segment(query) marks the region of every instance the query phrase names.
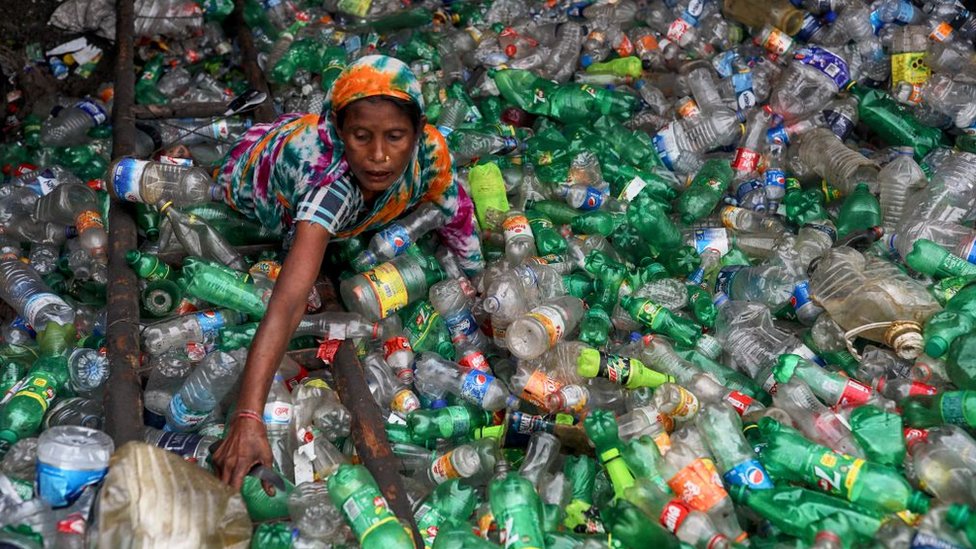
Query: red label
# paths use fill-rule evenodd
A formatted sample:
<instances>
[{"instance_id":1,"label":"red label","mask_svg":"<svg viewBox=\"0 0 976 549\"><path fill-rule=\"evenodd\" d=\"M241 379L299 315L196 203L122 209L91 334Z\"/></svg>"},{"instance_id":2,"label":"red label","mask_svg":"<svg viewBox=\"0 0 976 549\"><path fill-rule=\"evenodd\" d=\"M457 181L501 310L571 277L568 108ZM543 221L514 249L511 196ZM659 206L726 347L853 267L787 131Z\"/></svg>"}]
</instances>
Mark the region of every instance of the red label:
<instances>
[{"instance_id":1,"label":"red label","mask_svg":"<svg viewBox=\"0 0 976 549\"><path fill-rule=\"evenodd\" d=\"M938 393L938 389L936 387L917 381L913 381L910 387L909 392L909 396L928 395L934 395Z\"/></svg>"},{"instance_id":2,"label":"red label","mask_svg":"<svg viewBox=\"0 0 976 549\"><path fill-rule=\"evenodd\" d=\"M725 398L726 403L730 404L740 416L744 414L749 406L754 402L754 399L738 391L731 391Z\"/></svg>"},{"instance_id":3,"label":"red label","mask_svg":"<svg viewBox=\"0 0 976 549\"><path fill-rule=\"evenodd\" d=\"M412 351L412 347L408 339L403 336L396 336L384 342L383 347L384 359L386 359L396 352L405 350L408 351Z\"/></svg>"},{"instance_id":4,"label":"red label","mask_svg":"<svg viewBox=\"0 0 976 549\"><path fill-rule=\"evenodd\" d=\"M318 358L329 364L333 363L336 354L343 340L339 340L327 339L322 341L318 349L316 356Z\"/></svg>"},{"instance_id":5,"label":"red label","mask_svg":"<svg viewBox=\"0 0 976 549\"><path fill-rule=\"evenodd\" d=\"M667 38L674 42L679 42L681 37L691 28L690 24L682 18L678 18L672 22L667 31Z\"/></svg>"},{"instance_id":6,"label":"red label","mask_svg":"<svg viewBox=\"0 0 976 549\"><path fill-rule=\"evenodd\" d=\"M679 498L692 509L707 512L727 496L721 478L710 459L698 458L678 472L667 483Z\"/></svg>"},{"instance_id":7,"label":"red label","mask_svg":"<svg viewBox=\"0 0 976 549\"><path fill-rule=\"evenodd\" d=\"M84 535L86 530L86 524L84 518L80 512L76 512L69 515L63 519L57 522L56 528L58 532L67 534L80 535Z\"/></svg>"},{"instance_id":8,"label":"red label","mask_svg":"<svg viewBox=\"0 0 976 549\"><path fill-rule=\"evenodd\" d=\"M676 533L691 511L685 504L677 500L670 500L664 507L659 518L660 523L671 533Z\"/></svg>"},{"instance_id":9,"label":"red label","mask_svg":"<svg viewBox=\"0 0 976 549\"><path fill-rule=\"evenodd\" d=\"M294 376L283 381L290 392L293 391L295 387L299 385L301 381L308 377L308 373L307 369L303 366L299 364L299 369L298 373Z\"/></svg>"},{"instance_id":10,"label":"red label","mask_svg":"<svg viewBox=\"0 0 976 549\"><path fill-rule=\"evenodd\" d=\"M928 438L928 430L913 428L905 428L903 432L907 447L911 447L920 442L927 442Z\"/></svg>"},{"instance_id":11,"label":"red label","mask_svg":"<svg viewBox=\"0 0 976 549\"><path fill-rule=\"evenodd\" d=\"M872 397L872 389L869 387L853 379L848 379L845 385L844 390L838 403L839 406L846 407L852 407L859 406L867 402Z\"/></svg>"},{"instance_id":12,"label":"red label","mask_svg":"<svg viewBox=\"0 0 976 549\"><path fill-rule=\"evenodd\" d=\"M755 170L759 163L760 157L759 153L750 149L739 147L736 151L736 155L731 165L734 170L741 172L751 172Z\"/></svg>"},{"instance_id":13,"label":"red label","mask_svg":"<svg viewBox=\"0 0 976 549\"><path fill-rule=\"evenodd\" d=\"M482 352L479 351L470 353L459 360L458 364L462 366L467 370L476 370L484 372L491 372L489 364Z\"/></svg>"}]
</instances>

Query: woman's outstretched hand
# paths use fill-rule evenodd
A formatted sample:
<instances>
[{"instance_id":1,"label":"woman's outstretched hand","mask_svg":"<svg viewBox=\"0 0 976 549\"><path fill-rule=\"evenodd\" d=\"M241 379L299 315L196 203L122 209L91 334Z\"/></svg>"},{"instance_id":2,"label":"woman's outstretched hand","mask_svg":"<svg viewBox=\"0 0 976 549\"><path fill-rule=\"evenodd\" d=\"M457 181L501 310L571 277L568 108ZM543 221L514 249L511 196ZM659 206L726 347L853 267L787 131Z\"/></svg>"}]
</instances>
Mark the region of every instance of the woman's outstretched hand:
<instances>
[{"instance_id":1,"label":"woman's outstretched hand","mask_svg":"<svg viewBox=\"0 0 976 549\"><path fill-rule=\"evenodd\" d=\"M229 432L213 456L212 460L221 481L228 484L236 490L240 489L244 478L255 465L263 465L270 468L273 464L273 457L264 424L251 418L235 417L230 426ZM269 486L265 485L265 491L273 496L273 489L269 490Z\"/></svg>"}]
</instances>

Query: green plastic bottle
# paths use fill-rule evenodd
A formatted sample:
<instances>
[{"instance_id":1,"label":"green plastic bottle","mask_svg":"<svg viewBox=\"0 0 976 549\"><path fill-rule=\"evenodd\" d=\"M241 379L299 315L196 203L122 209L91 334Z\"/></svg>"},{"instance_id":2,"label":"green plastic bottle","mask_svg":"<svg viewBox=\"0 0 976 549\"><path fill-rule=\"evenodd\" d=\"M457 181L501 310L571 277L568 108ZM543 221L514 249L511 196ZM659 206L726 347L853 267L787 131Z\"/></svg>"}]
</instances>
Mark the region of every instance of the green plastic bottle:
<instances>
[{"instance_id":1,"label":"green plastic bottle","mask_svg":"<svg viewBox=\"0 0 976 549\"><path fill-rule=\"evenodd\" d=\"M946 372L951 382L958 388L964 390L976 390L976 332L971 331L952 341L946 360Z\"/></svg>"},{"instance_id":2,"label":"green plastic bottle","mask_svg":"<svg viewBox=\"0 0 976 549\"><path fill-rule=\"evenodd\" d=\"M67 385L69 378L67 356L43 356L37 359L11 398L0 410L0 457L4 456L13 444L22 439L35 436L39 433L44 415L51 403ZM53 323L48 323L49 327L56 325Z\"/></svg>"},{"instance_id":3,"label":"green plastic bottle","mask_svg":"<svg viewBox=\"0 0 976 549\"><path fill-rule=\"evenodd\" d=\"M468 404L456 405L433 410L421 409L415 410L409 413L406 419L411 439L417 444L423 444L441 439L455 440L469 438L476 429L491 424L492 416L490 412Z\"/></svg>"},{"instance_id":4,"label":"green plastic bottle","mask_svg":"<svg viewBox=\"0 0 976 549\"><path fill-rule=\"evenodd\" d=\"M534 236L537 250L540 255L559 254L565 254L567 247L566 241L562 236L555 228L553 222L542 213L532 209L526 210L526 216L528 220Z\"/></svg>"},{"instance_id":5,"label":"green plastic bottle","mask_svg":"<svg viewBox=\"0 0 976 549\"><path fill-rule=\"evenodd\" d=\"M780 481L791 481L807 483L833 495L843 497L849 501L881 512L896 513L906 509L918 513L927 512L929 505L928 496L914 490L897 470L860 459L837 453L830 449L810 441L793 428L785 426L772 418L764 417L757 424L767 444L762 453L762 461L772 477Z\"/></svg>"},{"instance_id":6,"label":"green plastic bottle","mask_svg":"<svg viewBox=\"0 0 976 549\"><path fill-rule=\"evenodd\" d=\"M498 545L490 542L475 535L472 531L471 526L463 522L454 522L440 528L437 533L436 537L433 541L432 549L498 549Z\"/></svg>"},{"instance_id":7,"label":"green plastic bottle","mask_svg":"<svg viewBox=\"0 0 976 549\"><path fill-rule=\"evenodd\" d=\"M626 500L618 498L609 505L601 510L601 516L607 529L627 547L638 548L649 548L676 549L682 546L678 539L669 532L654 518L649 517L633 504Z\"/></svg>"},{"instance_id":8,"label":"green plastic bottle","mask_svg":"<svg viewBox=\"0 0 976 549\"><path fill-rule=\"evenodd\" d=\"M603 347L608 342L608 335L612 325L609 313L616 305L621 286L628 274L627 268L599 251L593 251L584 258L584 268L596 277L595 291L587 301L589 307L580 323L580 340L589 345L597 347Z\"/></svg>"},{"instance_id":9,"label":"green plastic bottle","mask_svg":"<svg viewBox=\"0 0 976 549\"><path fill-rule=\"evenodd\" d=\"M637 359L610 354L590 348L582 348L577 359L577 374L587 378L601 377L622 385L628 389L636 389L642 387L655 388L665 383L675 383L676 379L670 375L660 373L649 368Z\"/></svg>"},{"instance_id":10,"label":"green plastic bottle","mask_svg":"<svg viewBox=\"0 0 976 549\"><path fill-rule=\"evenodd\" d=\"M260 522L283 519L288 517L288 500L291 493L294 489L294 484L276 472L272 472L280 477L285 489L276 489L274 495L270 496L264 491L261 480L255 476L249 475L244 478L241 489L241 495L251 520L255 522Z\"/></svg>"},{"instance_id":11,"label":"green plastic bottle","mask_svg":"<svg viewBox=\"0 0 976 549\"><path fill-rule=\"evenodd\" d=\"M617 425L613 412L599 409L590 413L584 421L584 427L588 436L595 447L597 457L605 469L612 484L616 498L622 498L627 490L634 482L634 476L622 457L623 444L620 439Z\"/></svg>"},{"instance_id":12,"label":"green plastic bottle","mask_svg":"<svg viewBox=\"0 0 976 549\"><path fill-rule=\"evenodd\" d=\"M794 225L799 227L816 221L830 218L824 206L824 195L816 189L803 190L796 178L786 178L786 191L782 204L787 220Z\"/></svg>"},{"instance_id":13,"label":"green plastic bottle","mask_svg":"<svg viewBox=\"0 0 976 549\"><path fill-rule=\"evenodd\" d=\"M500 459L496 465L496 475L488 485L488 495L491 511L500 530L500 540L504 547L518 549L545 549L545 540L542 525L544 516L542 502L533 485L516 471L509 470L508 462Z\"/></svg>"},{"instance_id":14,"label":"green plastic bottle","mask_svg":"<svg viewBox=\"0 0 976 549\"><path fill-rule=\"evenodd\" d=\"M563 471L566 478L569 482L571 490L571 501L566 507L566 517L563 524L571 530L580 533L603 533L603 526L594 512L593 503L593 491L596 474L596 462L587 456L568 456L564 462Z\"/></svg>"},{"instance_id":15,"label":"green plastic bottle","mask_svg":"<svg viewBox=\"0 0 976 549\"><path fill-rule=\"evenodd\" d=\"M901 416L897 413L885 411L873 405L867 405L858 407L851 411L849 422L853 436L863 450L870 461L896 469L902 466L906 451L903 422Z\"/></svg>"},{"instance_id":16,"label":"green plastic bottle","mask_svg":"<svg viewBox=\"0 0 976 549\"><path fill-rule=\"evenodd\" d=\"M655 332L668 336L681 346L693 348L702 333L701 327L691 321L675 315L669 310L655 303L647 298L636 298L629 296L623 296L620 300L620 306L629 313L634 320Z\"/></svg>"},{"instance_id":17,"label":"green plastic bottle","mask_svg":"<svg viewBox=\"0 0 976 549\"><path fill-rule=\"evenodd\" d=\"M806 383L815 395L829 405L847 408L855 408L868 402L872 397L874 392L870 387L854 379L835 372L831 372L808 360L798 355L792 354L784 354L779 356L773 370L776 382L785 384L795 377Z\"/></svg>"},{"instance_id":18,"label":"green plastic bottle","mask_svg":"<svg viewBox=\"0 0 976 549\"><path fill-rule=\"evenodd\" d=\"M169 265L162 261L154 254L140 252L136 250L131 250L126 253L125 258L127 263L139 277L147 281L168 280L175 280L176 276L173 270Z\"/></svg>"},{"instance_id":19,"label":"green plastic bottle","mask_svg":"<svg viewBox=\"0 0 976 549\"><path fill-rule=\"evenodd\" d=\"M642 195L632 201L627 213L627 220L649 244L659 251L675 249L683 245L683 237L680 231L670 219L664 205L646 195Z\"/></svg>"},{"instance_id":20,"label":"green plastic bottle","mask_svg":"<svg viewBox=\"0 0 976 549\"><path fill-rule=\"evenodd\" d=\"M966 538L970 545L976 547L976 512L971 508L964 504L952 504L947 511L946 519L949 524L958 530L962 530Z\"/></svg>"},{"instance_id":21,"label":"green plastic bottle","mask_svg":"<svg viewBox=\"0 0 976 549\"><path fill-rule=\"evenodd\" d=\"M573 83L558 85L538 77L529 71L518 69L495 70L491 68L488 73L494 80L499 91L503 98L532 114L548 116L565 123L581 122L595 119L603 115L610 115L616 118L622 118L630 114L638 102L636 98L622 93L592 86Z\"/></svg>"},{"instance_id":22,"label":"green plastic bottle","mask_svg":"<svg viewBox=\"0 0 976 549\"><path fill-rule=\"evenodd\" d=\"M851 233L882 225L882 216L880 202L871 192L867 183L858 183L853 192L844 200L837 217L836 228L839 237L844 237Z\"/></svg>"},{"instance_id":23,"label":"green plastic bottle","mask_svg":"<svg viewBox=\"0 0 976 549\"><path fill-rule=\"evenodd\" d=\"M477 494L471 486L460 484L460 479L452 479L437 486L427 499L420 506L415 513L414 518L425 545L425 549L432 549L441 527L445 526L451 523L464 523L473 512L478 503Z\"/></svg>"},{"instance_id":24,"label":"green plastic bottle","mask_svg":"<svg viewBox=\"0 0 976 549\"><path fill-rule=\"evenodd\" d=\"M922 124L915 118L905 106L901 105L884 91L863 86L854 85L849 90L858 100L858 119L884 142L891 146L905 146L914 148L916 159L920 159L933 149L942 146L949 146L949 141L940 129Z\"/></svg>"},{"instance_id":25,"label":"green plastic bottle","mask_svg":"<svg viewBox=\"0 0 976 549\"><path fill-rule=\"evenodd\" d=\"M135 85L135 99L138 104L163 104L168 102L168 97L159 90L157 83L163 73L163 69L164 55L158 54L146 62Z\"/></svg>"},{"instance_id":26,"label":"green plastic bottle","mask_svg":"<svg viewBox=\"0 0 976 549\"><path fill-rule=\"evenodd\" d=\"M976 276L976 265L951 253L943 247L928 239L919 239L913 245L912 251L906 255L905 260L909 267L921 273L938 278L955 277L960 276L965 277Z\"/></svg>"},{"instance_id":27,"label":"green plastic bottle","mask_svg":"<svg viewBox=\"0 0 976 549\"><path fill-rule=\"evenodd\" d=\"M342 464L329 478L327 484L330 498L335 506L341 511L346 522L352 530L363 549L386 549L414 547L413 538L392 512L375 481L363 465Z\"/></svg>"},{"instance_id":28,"label":"green plastic bottle","mask_svg":"<svg viewBox=\"0 0 976 549\"><path fill-rule=\"evenodd\" d=\"M568 294L582 299L594 291L594 282L592 278L580 272L575 272L567 275L563 275L563 285Z\"/></svg>"},{"instance_id":29,"label":"green plastic bottle","mask_svg":"<svg viewBox=\"0 0 976 549\"><path fill-rule=\"evenodd\" d=\"M690 184L680 196L677 201L676 208L681 217L682 223L688 225L708 215L712 212L725 192L733 178L733 173L729 162L723 159L709 159L699 170Z\"/></svg>"},{"instance_id":30,"label":"green plastic bottle","mask_svg":"<svg viewBox=\"0 0 976 549\"><path fill-rule=\"evenodd\" d=\"M468 176L468 180L479 226L483 229L491 227L487 222L488 210L495 210L502 213L507 213L510 207L505 190L505 184L499 167L493 162L479 164L471 168Z\"/></svg>"},{"instance_id":31,"label":"green plastic bottle","mask_svg":"<svg viewBox=\"0 0 976 549\"><path fill-rule=\"evenodd\" d=\"M236 275L228 273L226 269L222 269L208 263L198 262L189 273L185 266L179 283L189 295L221 307L225 307L244 313L257 319L262 318L266 310L265 292L262 288L243 280L240 272Z\"/></svg>"},{"instance_id":32,"label":"green plastic bottle","mask_svg":"<svg viewBox=\"0 0 976 549\"><path fill-rule=\"evenodd\" d=\"M976 391L948 391L935 395L922 395L912 396L901 401L902 413L905 423L909 426L919 428L926 428L946 424L951 424L969 428L976 427Z\"/></svg>"},{"instance_id":33,"label":"green plastic bottle","mask_svg":"<svg viewBox=\"0 0 976 549\"><path fill-rule=\"evenodd\" d=\"M627 56L603 62L592 63L585 67L586 74L605 75L611 75L623 77L639 78L643 72L643 66L640 58L635 56Z\"/></svg>"},{"instance_id":34,"label":"green plastic bottle","mask_svg":"<svg viewBox=\"0 0 976 549\"><path fill-rule=\"evenodd\" d=\"M925 341L925 352L929 357L940 358L948 352L951 344L957 337L969 333L976 325L976 284L963 286L945 305L943 310L933 315L923 327L923 337Z\"/></svg>"},{"instance_id":35,"label":"green plastic bottle","mask_svg":"<svg viewBox=\"0 0 976 549\"><path fill-rule=\"evenodd\" d=\"M598 210L585 213L580 216L578 211L576 215L569 223L571 228L575 234L599 234L605 236L609 236L625 221L625 216L621 213Z\"/></svg>"}]
</instances>

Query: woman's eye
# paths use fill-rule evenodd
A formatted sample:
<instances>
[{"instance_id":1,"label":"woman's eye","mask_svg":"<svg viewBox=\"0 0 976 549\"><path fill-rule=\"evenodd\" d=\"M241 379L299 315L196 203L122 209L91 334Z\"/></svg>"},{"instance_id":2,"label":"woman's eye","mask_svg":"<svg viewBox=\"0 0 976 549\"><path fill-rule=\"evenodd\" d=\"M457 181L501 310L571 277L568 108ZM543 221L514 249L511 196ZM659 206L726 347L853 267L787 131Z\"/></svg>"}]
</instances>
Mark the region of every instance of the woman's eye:
<instances>
[{"instance_id":1,"label":"woman's eye","mask_svg":"<svg viewBox=\"0 0 976 549\"><path fill-rule=\"evenodd\" d=\"M365 142L369 140L369 135L365 133L357 133L359 134L354 134L354 139L360 142Z\"/></svg>"},{"instance_id":2,"label":"woman's eye","mask_svg":"<svg viewBox=\"0 0 976 549\"><path fill-rule=\"evenodd\" d=\"M398 132L396 133L392 133L387 136L388 140L393 141L398 141L403 138L403 134Z\"/></svg>"}]
</instances>

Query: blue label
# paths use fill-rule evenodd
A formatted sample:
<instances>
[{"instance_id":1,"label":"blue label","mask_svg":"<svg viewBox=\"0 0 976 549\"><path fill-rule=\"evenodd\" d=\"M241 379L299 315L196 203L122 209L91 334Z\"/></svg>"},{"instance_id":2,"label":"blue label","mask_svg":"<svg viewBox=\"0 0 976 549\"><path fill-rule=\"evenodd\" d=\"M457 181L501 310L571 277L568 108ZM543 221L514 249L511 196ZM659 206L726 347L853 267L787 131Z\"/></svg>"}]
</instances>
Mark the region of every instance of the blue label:
<instances>
[{"instance_id":1,"label":"blue label","mask_svg":"<svg viewBox=\"0 0 976 549\"><path fill-rule=\"evenodd\" d=\"M755 106L757 102L756 96L753 90L753 76L751 71L747 71L735 73L732 77L733 86L736 96L736 101L738 110L744 110L749 109Z\"/></svg>"},{"instance_id":2,"label":"blue label","mask_svg":"<svg viewBox=\"0 0 976 549\"><path fill-rule=\"evenodd\" d=\"M588 186L586 188L586 195L582 204L577 208L586 211L591 211L599 209L602 205L604 201L605 195L600 189Z\"/></svg>"},{"instance_id":3,"label":"blue label","mask_svg":"<svg viewBox=\"0 0 976 549\"><path fill-rule=\"evenodd\" d=\"M473 370L464 377L461 387L459 396L464 399L480 406L481 405L491 383L494 379L493 377L477 370Z\"/></svg>"},{"instance_id":4,"label":"blue label","mask_svg":"<svg viewBox=\"0 0 976 549\"><path fill-rule=\"evenodd\" d=\"M790 144L790 139L783 125L777 125L767 130L767 142L769 143Z\"/></svg>"},{"instance_id":5,"label":"blue label","mask_svg":"<svg viewBox=\"0 0 976 549\"><path fill-rule=\"evenodd\" d=\"M23 316L17 315L11 322L11 327L26 332L32 339L36 337L36 332L33 328L27 321Z\"/></svg>"},{"instance_id":6,"label":"blue label","mask_svg":"<svg viewBox=\"0 0 976 549\"><path fill-rule=\"evenodd\" d=\"M823 113L826 121L832 132L843 141L853 130L856 123L840 111L826 110Z\"/></svg>"},{"instance_id":7,"label":"blue label","mask_svg":"<svg viewBox=\"0 0 976 549\"><path fill-rule=\"evenodd\" d=\"M906 0L902 0L899 5L899 9L895 19L898 23L907 24L912 21L915 15L915 8L912 3Z\"/></svg>"},{"instance_id":8,"label":"blue label","mask_svg":"<svg viewBox=\"0 0 976 549\"><path fill-rule=\"evenodd\" d=\"M73 502L81 493L86 486L96 484L102 480L107 473L108 467L92 470L77 470L65 469L38 461L36 469L37 473L37 490L39 496L53 507L64 507Z\"/></svg>"},{"instance_id":9,"label":"blue label","mask_svg":"<svg viewBox=\"0 0 976 549\"><path fill-rule=\"evenodd\" d=\"M815 223L809 223L803 227L819 231L825 234L830 238L832 242L836 241L837 233L835 229L829 226Z\"/></svg>"},{"instance_id":10,"label":"blue label","mask_svg":"<svg viewBox=\"0 0 976 549\"><path fill-rule=\"evenodd\" d=\"M133 158L123 158L116 165L112 175L112 182L115 194L119 199L130 202L142 202L140 191L139 192L142 169L146 162Z\"/></svg>"},{"instance_id":11,"label":"blue label","mask_svg":"<svg viewBox=\"0 0 976 549\"><path fill-rule=\"evenodd\" d=\"M203 436L193 433L167 432L162 434L159 440L155 445L160 448L177 454L184 458L193 458L197 453L201 444L204 440Z\"/></svg>"},{"instance_id":12,"label":"blue label","mask_svg":"<svg viewBox=\"0 0 976 549\"><path fill-rule=\"evenodd\" d=\"M785 189L785 171L778 169L771 168L766 170L765 175L765 187L776 187Z\"/></svg>"},{"instance_id":13,"label":"blue label","mask_svg":"<svg viewBox=\"0 0 976 549\"><path fill-rule=\"evenodd\" d=\"M909 548L912 549L964 549L959 545L942 539L928 532L922 531L918 531L912 538Z\"/></svg>"},{"instance_id":14,"label":"blue label","mask_svg":"<svg viewBox=\"0 0 976 549\"><path fill-rule=\"evenodd\" d=\"M974 238L971 243L969 250L964 256L968 263L976 263L976 238Z\"/></svg>"},{"instance_id":15,"label":"blue label","mask_svg":"<svg viewBox=\"0 0 976 549\"><path fill-rule=\"evenodd\" d=\"M97 104L87 99L76 104L75 107L83 111L90 116L96 125L99 125L103 123L107 120L107 113Z\"/></svg>"},{"instance_id":16,"label":"blue label","mask_svg":"<svg viewBox=\"0 0 976 549\"><path fill-rule=\"evenodd\" d=\"M454 315L444 318L452 338L452 340L456 340L462 337L466 338L473 334L479 329L476 321L469 309L464 309Z\"/></svg>"},{"instance_id":17,"label":"blue label","mask_svg":"<svg viewBox=\"0 0 976 549\"><path fill-rule=\"evenodd\" d=\"M674 170L673 162L670 156L666 138L659 133L654 136L652 140L659 158L669 170Z\"/></svg>"},{"instance_id":18,"label":"blue label","mask_svg":"<svg viewBox=\"0 0 976 549\"><path fill-rule=\"evenodd\" d=\"M797 50L794 55L794 59L819 71L834 82L838 89L843 89L850 81L850 72L847 63L840 57L825 48L814 46L810 46Z\"/></svg>"},{"instance_id":19,"label":"blue label","mask_svg":"<svg viewBox=\"0 0 976 549\"><path fill-rule=\"evenodd\" d=\"M221 313L217 311L206 311L204 312L196 313L196 317L203 335L208 340L216 337L219 331L225 324L225 320Z\"/></svg>"},{"instance_id":20,"label":"blue label","mask_svg":"<svg viewBox=\"0 0 976 549\"><path fill-rule=\"evenodd\" d=\"M737 486L744 486L750 489L759 490L773 489L774 487L767 472L758 460L752 459L741 463L732 468L723 475L723 480L726 485Z\"/></svg>"},{"instance_id":21,"label":"blue label","mask_svg":"<svg viewBox=\"0 0 976 549\"><path fill-rule=\"evenodd\" d=\"M880 12L880 8L875 10L871 11L869 18L871 24L875 35L879 34L881 29L885 26L885 22L881 19Z\"/></svg>"},{"instance_id":22,"label":"blue label","mask_svg":"<svg viewBox=\"0 0 976 549\"><path fill-rule=\"evenodd\" d=\"M714 249L719 250L722 255L728 251L728 231L724 228L712 228L708 229L696 229L694 232L694 246L699 255L709 249Z\"/></svg>"},{"instance_id":23,"label":"blue label","mask_svg":"<svg viewBox=\"0 0 976 549\"><path fill-rule=\"evenodd\" d=\"M739 55L733 50L727 50L716 55L712 60L712 64L715 69L722 79L727 78L734 74L733 62Z\"/></svg>"},{"instance_id":24,"label":"blue label","mask_svg":"<svg viewBox=\"0 0 976 549\"><path fill-rule=\"evenodd\" d=\"M191 428L200 423L209 416L210 411L204 412L193 410L186 405L183 399L182 394L178 392L170 401L169 410L169 417L173 420L173 424L167 423L165 430L172 431L176 428L180 428L184 430Z\"/></svg>"},{"instance_id":25,"label":"blue label","mask_svg":"<svg viewBox=\"0 0 976 549\"><path fill-rule=\"evenodd\" d=\"M720 292L726 295L731 299L735 297L730 293L729 289L734 278L738 272L747 267L740 265L733 265L731 266L723 267L718 273L715 285L715 292L718 293Z\"/></svg>"},{"instance_id":26,"label":"blue label","mask_svg":"<svg viewBox=\"0 0 976 549\"><path fill-rule=\"evenodd\" d=\"M811 302L809 292L809 280L805 280L796 284L794 287L791 298L791 304L795 310L798 310Z\"/></svg>"},{"instance_id":27,"label":"blue label","mask_svg":"<svg viewBox=\"0 0 976 549\"><path fill-rule=\"evenodd\" d=\"M398 223L394 223L376 234L394 250L394 256L400 256L412 242L410 236L405 227Z\"/></svg>"},{"instance_id":28,"label":"blue label","mask_svg":"<svg viewBox=\"0 0 976 549\"><path fill-rule=\"evenodd\" d=\"M807 12L803 20L800 30L795 37L797 39L804 42L808 42L816 33L822 29L823 25L821 19Z\"/></svg>"},{"instance_id":29,"label":"blue label","mask_svg":"<svg viewBox=\"0 0 976 549\"><path fill-rule=\"evenodd\" d=\"M753 179L743 183L736 189L735 196L736 200L741 204L744 200L751 192L759 190L764 190L764 183L758 179Z\"/></svg>"}]
</instances>

